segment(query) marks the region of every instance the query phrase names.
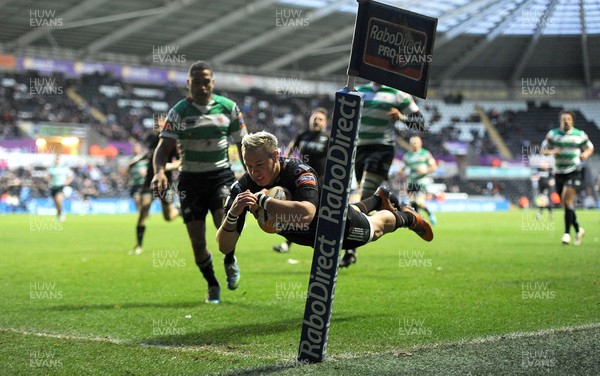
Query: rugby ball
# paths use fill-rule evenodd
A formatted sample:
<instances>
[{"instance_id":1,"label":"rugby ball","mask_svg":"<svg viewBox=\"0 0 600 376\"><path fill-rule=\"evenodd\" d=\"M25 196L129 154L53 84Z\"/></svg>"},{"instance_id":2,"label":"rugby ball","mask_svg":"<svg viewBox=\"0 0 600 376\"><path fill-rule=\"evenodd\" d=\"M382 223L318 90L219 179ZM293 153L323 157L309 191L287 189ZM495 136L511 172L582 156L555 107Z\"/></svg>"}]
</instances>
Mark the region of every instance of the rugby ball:
<instances>
[{"instance_id":1,"label":"rugby ball","mask_svg":"<svg viewBox=\"0 0 600 376\"><path fill-rule=\"evenodd\" d=\"M282 231L282 226L278 219L276 215L271 215L261 208L259 208L257 212L257 220L260 227L264 232L270 233L278 233ZM285 188L280 186L276 186L268 190L267 195L275 199L282 200L287 200L291 198L291 193Z\"/></svg>"}]
</instances>

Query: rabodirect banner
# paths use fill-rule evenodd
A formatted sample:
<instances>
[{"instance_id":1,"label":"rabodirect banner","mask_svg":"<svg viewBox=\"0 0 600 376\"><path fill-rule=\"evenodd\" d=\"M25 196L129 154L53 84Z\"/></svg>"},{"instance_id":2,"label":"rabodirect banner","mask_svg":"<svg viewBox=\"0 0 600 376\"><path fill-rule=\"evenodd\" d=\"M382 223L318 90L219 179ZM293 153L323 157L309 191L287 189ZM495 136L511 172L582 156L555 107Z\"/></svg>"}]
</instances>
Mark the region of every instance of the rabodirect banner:
<instances>
[{"instance_id":1,"label":"rabodirect banner","mask_svg":"<svg viewBox=\"0 0 600 376\"><path fill-rule=\"evenodd\" d=\"M373 1L359 1L359 5L348 75L357 76L390 86L421 98L425 99L427 95L429 72L432 60L432 54L437 24L437 19L425 16L412 12Z\"/></svg>"},{"instance_id":2,"label":"rabodirect banner","mask_svg":"<svg viewBox=\"0 0 600 376\"><path fill-rule=\"evenodd\" d=\"M338 268L338 259L344 235L349 196L349 188L351 184L355 157L356 141L362 107L363 93L352 91L346 88L336 92L332 128L328 149L326 167L318 212L318 218L312 264L298 356L298 362L319 362L324 360Z\"/></svg>"}]
</instances>

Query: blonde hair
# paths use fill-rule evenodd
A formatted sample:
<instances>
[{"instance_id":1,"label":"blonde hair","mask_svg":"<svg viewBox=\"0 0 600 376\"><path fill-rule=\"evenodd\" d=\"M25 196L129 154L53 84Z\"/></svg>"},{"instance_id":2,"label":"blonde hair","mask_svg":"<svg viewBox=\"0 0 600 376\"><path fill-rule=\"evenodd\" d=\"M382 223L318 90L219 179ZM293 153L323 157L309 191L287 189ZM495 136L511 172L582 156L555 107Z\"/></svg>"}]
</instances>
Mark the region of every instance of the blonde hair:
<instances>
[{"instance_id":1,"label":"blonde hair","mask_svg":"<svg viewBox=\"0 0 600 376\"><path fill-rule=\"evenodd\" d=\"M258 132L249 134L243 137L242 142L242 150L251 150L255 149L262 150L269 155L273 154L277 150L278 144L277 138L272 134L263 130Z\"/></svg>"}]
</instances>

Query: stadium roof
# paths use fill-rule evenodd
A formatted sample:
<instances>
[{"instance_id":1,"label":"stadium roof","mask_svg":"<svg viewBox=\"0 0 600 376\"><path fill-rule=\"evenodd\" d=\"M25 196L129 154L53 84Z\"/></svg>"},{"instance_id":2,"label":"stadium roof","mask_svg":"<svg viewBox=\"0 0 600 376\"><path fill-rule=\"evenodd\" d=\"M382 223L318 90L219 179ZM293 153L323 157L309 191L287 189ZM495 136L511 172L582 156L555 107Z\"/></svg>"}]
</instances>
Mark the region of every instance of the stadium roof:
<instances>
[{"instance_id":1,"label":"stadium roof","mask_svg":"<svg viewBox=\"0 0 600 376\"><path fill-rule=\"evenodd\" d=\"M347 65L357 4L356 0L170 0L58 0L51 2L31 0L0 0L0 11L4 16L0 28L0 49L9 53L146 64L167 64L185 66L195 59L209 60L216 69L241 72L275 75L300 74L318 79L344 75ZM461 80L517 82L526 77L538 77L575 82L587 87L600 80L600 0L447 0L443 2L403 1L388 0L384 2L439 19L433 62L431 83L441 85Z\"/></svg>"}]
</instances>

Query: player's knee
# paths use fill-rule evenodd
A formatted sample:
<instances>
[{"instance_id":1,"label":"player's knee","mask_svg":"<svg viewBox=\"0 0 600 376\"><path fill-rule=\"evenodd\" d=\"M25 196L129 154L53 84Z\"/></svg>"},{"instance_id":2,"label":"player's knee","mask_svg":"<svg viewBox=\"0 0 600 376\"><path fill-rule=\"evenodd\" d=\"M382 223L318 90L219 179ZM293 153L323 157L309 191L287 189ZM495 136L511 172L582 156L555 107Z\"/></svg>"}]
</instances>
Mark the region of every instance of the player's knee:
<instances>
[{"instance_id":1,"label":"player's knee","mask_svg":"<svg viewBox=\"0 0 600 376\"><path fill-rule=\"evenodd\" d=\"M225 255L230 253L234 250L233 249L229 250L227 250L219 248L220 252Z\"/></svg>"},{"instance_id":2,"label":"player's knee","mask_svg":"<svg viewBox=\"0 0 600 376\"><path fill-rule=\"evenodd\" d=\"M372 239L371 241L375 241L382 237L385 233L383 229L384 228L377 228L379 229L374 229Z\"/></svg>"}]
</instances>

